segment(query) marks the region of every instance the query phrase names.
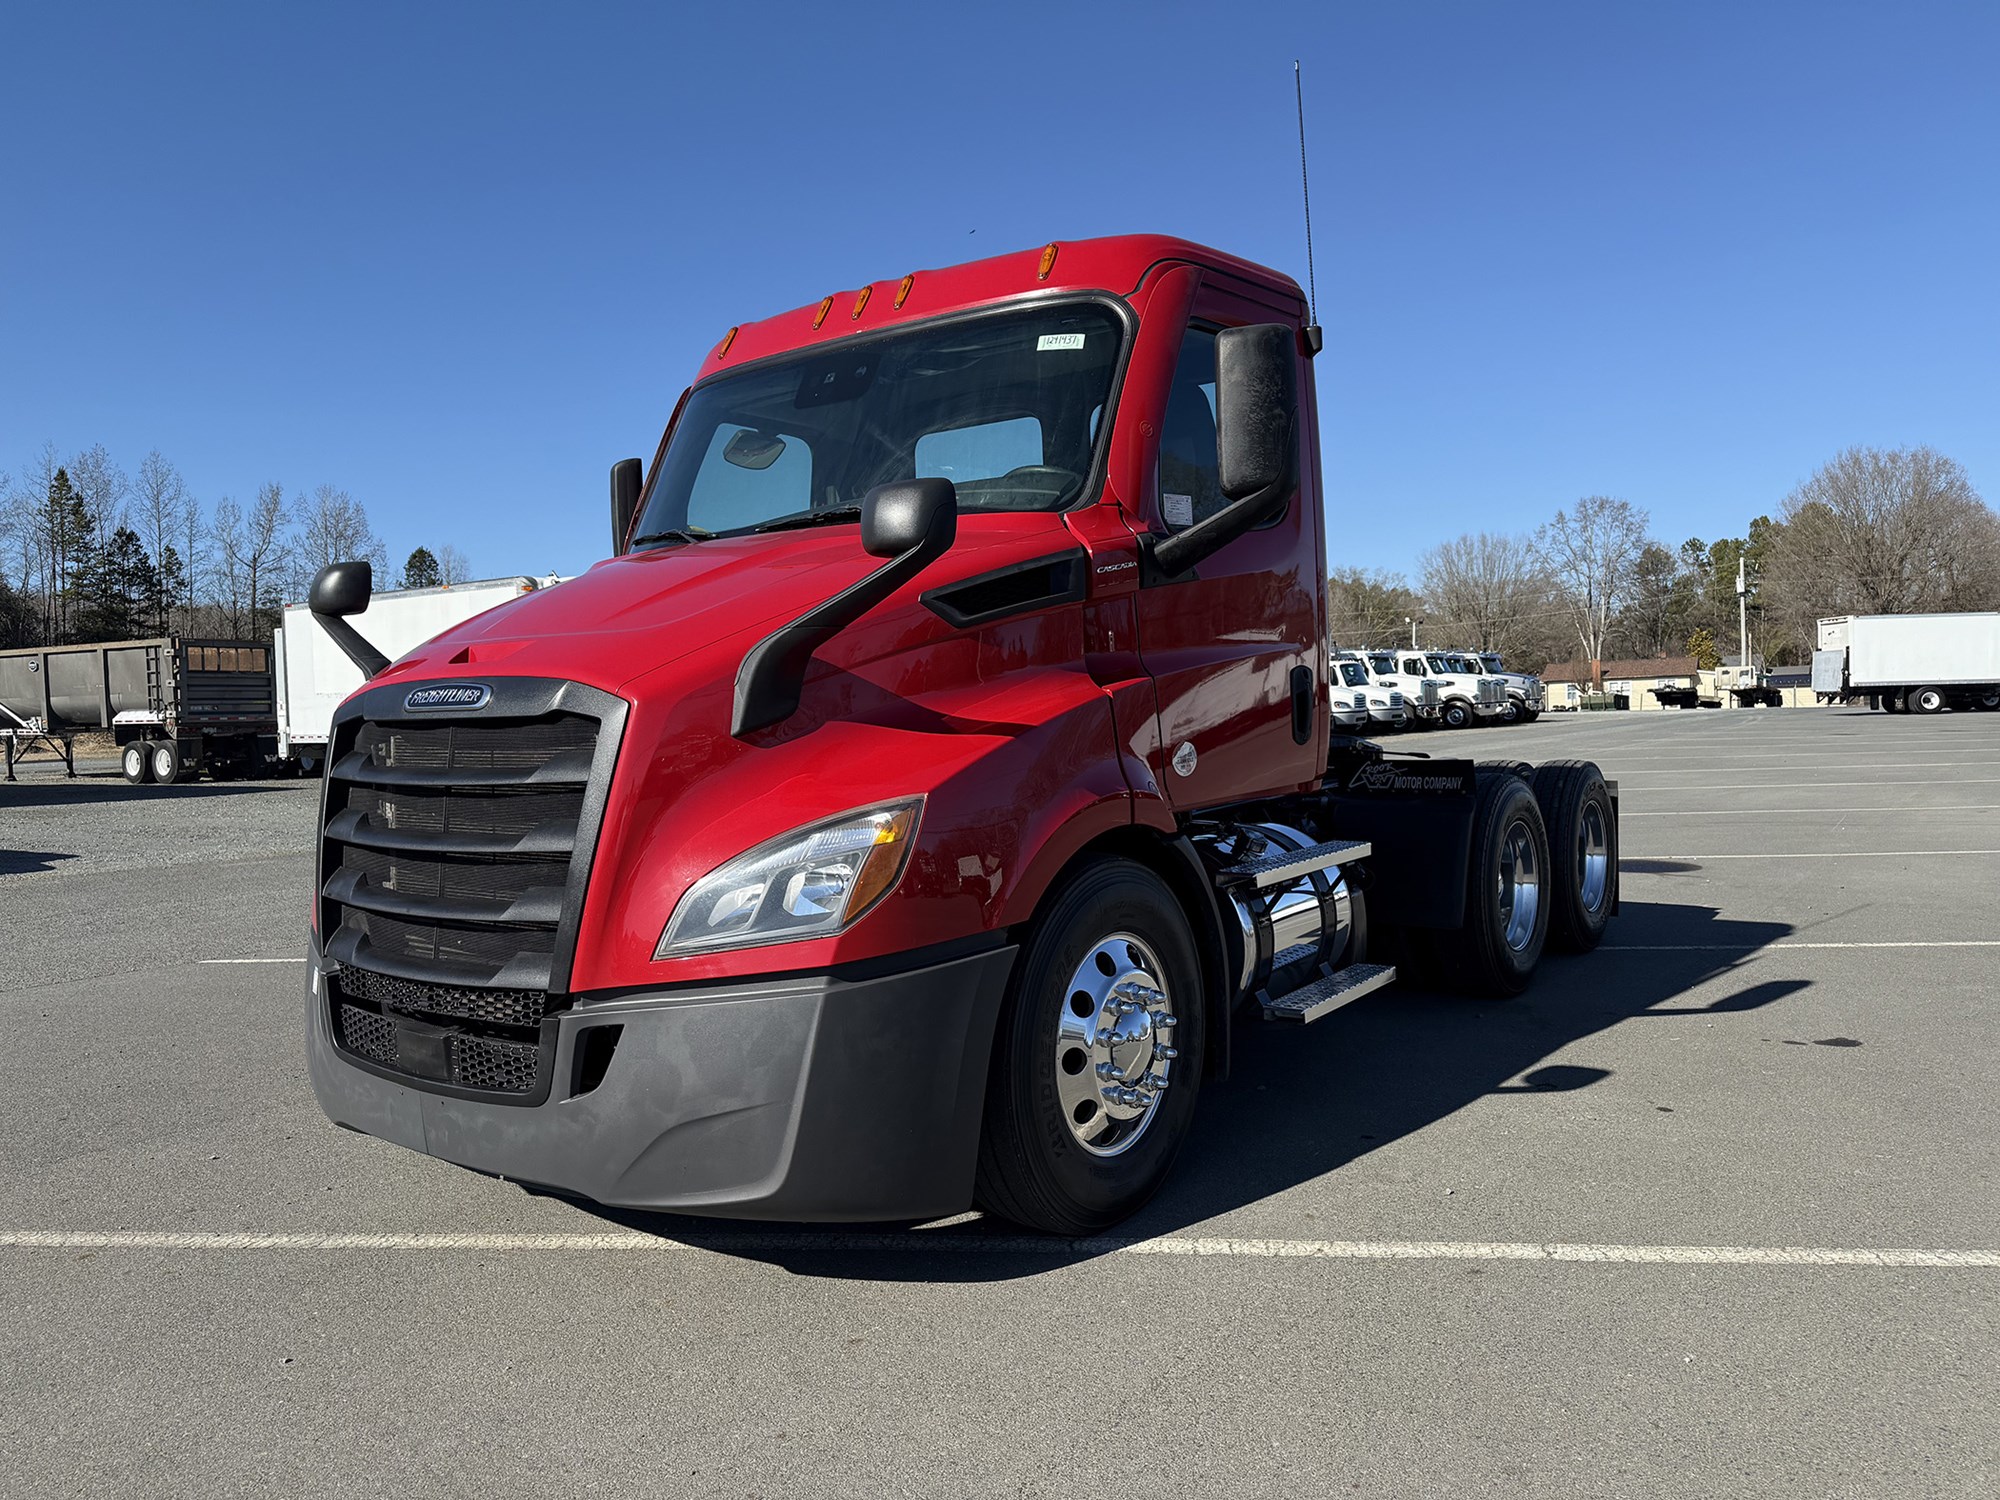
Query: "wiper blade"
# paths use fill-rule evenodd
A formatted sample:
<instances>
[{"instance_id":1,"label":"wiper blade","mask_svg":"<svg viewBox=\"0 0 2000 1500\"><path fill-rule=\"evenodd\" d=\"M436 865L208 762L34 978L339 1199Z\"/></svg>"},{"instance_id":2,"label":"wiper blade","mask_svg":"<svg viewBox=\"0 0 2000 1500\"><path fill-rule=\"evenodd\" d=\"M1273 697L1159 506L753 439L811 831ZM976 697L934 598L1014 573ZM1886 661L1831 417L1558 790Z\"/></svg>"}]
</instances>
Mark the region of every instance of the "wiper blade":
<instances>
[{"instance_id":1,"label":"wiper blade","mask_svg":"<svg viewBox=\"0 0 2000 1500\"><path fill-rule=\"evenodd\" d=\"M632 539L633 546L668 541L691 543L712 538L716 534L702 528L672 528L643 534Z\"/></svg>"},{"instance_id":2,"label":"wiper blade","mask_svg":"<svg viewBox=\"0 0 2000 1500\"><path fill-rule=\"evenodd\" d=\"M756 533L807 527L834 522L845 521L860 517L860 506L839 506L778 517L747 527L748 531Z\"/></svg>"}]
</instances>

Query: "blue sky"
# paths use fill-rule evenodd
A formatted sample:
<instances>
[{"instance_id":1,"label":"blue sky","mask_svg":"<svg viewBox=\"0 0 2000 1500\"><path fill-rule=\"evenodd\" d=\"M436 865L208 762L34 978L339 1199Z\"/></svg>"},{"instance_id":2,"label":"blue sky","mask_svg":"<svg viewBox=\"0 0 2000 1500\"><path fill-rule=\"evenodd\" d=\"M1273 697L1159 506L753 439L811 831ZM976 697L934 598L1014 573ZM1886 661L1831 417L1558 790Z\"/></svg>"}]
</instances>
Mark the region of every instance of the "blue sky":
<instances>
[{"instance_id":1,"label":"blue sky","mask_svg":"<svg viewBox=\"0 0 2000 1500\"><path fill-rule=\"evenodd\" d=\"M1583 493L1618 494L1648 509L1665 540L1737 533L1843 445L1928 443L1960 459L1988 500L2000 500L2000 87L2000 5L1338 3L1334 5L1049 6L4 6L0 19L0 471L52 440L65 452L101 440L129 470L157 446L205 499L332 482L363 500L396 559L417 543L455 542L482 573L577 571L603 552L607 464L652 448L683 383L723 328L874 279L1060 238L1159 228L1304 275L1290 59L1305 60L1325 352L1319 369L1335 562L1411 571L1426 544L1467 529L1527 530Z\"/></svg>"}]
</instances>

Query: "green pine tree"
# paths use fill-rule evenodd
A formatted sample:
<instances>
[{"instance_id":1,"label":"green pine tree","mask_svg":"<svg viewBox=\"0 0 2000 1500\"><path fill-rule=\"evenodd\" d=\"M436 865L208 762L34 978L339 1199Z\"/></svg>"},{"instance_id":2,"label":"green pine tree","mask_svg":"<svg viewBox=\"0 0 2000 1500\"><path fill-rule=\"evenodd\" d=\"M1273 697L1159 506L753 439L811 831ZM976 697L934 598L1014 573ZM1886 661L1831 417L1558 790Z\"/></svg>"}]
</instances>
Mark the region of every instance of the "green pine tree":
<instances>
[{"instance_id":1,"label":"green pine tree","mask_svg":"<svg viewBox=\"0 0 2000 1500\"><path fill-rule=\"evenodd\" d=\"M419 545L406 559L398 587L406 589L439 587L443 581L437 559L428 548Z\"/></svg>"},{"instance_id":2,"label":"green pine tree","mask_svg":"<svg viewBox=\"0 0 2000 1500\"><path fill-rule=\"evenodd\" d=\"M1706 671L1713 671L1722 665L1722 657L1712 632L1706 627L1699 627L1690 634L1686 642L1686 653L1695 660L1699 668Z\"/></svg>"}]
</instances>

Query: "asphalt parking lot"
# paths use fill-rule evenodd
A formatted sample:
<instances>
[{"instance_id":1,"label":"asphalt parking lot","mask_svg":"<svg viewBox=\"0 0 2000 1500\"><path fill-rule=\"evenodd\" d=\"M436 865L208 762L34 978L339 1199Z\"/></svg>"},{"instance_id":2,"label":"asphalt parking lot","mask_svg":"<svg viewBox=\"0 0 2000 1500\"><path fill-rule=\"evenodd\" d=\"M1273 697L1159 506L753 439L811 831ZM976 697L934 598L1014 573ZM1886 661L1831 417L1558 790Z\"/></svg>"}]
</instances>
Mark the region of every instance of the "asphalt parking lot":
<instances>
[{"instance_id":1,"label":"asphalt parking lot","mask_svg":"<svg viewBox=\"0 0 2000 1500\"><path fill-rule=\"evenodd\" d=\"M1244 1026L1233 1080L1205 1095L1196 1136L1166 1194L1113 1240L1033 1243L975 1220L908 1231L774 1231L595 1212L329 1126L306 1087L299 1032L314 786L295 782L133 789L107 774L0 786L0 1052L6 1143L0 1174L0 1486L13 1493L545 1493L778 1495L1981 1496L2000 1490L2000 1124L1993 1105L2000 1060L2000 715L1795 710L1553 717L1520 729L1403 737L1400 747L1488 757L1593 757L1621 784L1625 905L1604 951L1549 961L1531 993L1501 1006L1385 991L1300 1032Z\"/></svg>"}]
</instances>

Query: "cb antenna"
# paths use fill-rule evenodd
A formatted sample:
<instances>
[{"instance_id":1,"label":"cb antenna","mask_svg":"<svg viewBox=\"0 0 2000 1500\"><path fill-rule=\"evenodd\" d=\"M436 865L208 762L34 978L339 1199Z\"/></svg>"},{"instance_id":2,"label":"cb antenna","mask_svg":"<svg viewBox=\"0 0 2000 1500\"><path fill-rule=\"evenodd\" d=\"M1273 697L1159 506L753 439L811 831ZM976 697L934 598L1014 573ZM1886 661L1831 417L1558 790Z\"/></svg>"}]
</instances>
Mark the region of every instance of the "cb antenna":
<instances>
[{"instance_id":1,"label":"cb antenna","mask_svg":"<svg viewBox=\"0 0 2000 1500\"><path fill-rule=\"evenodd\" d=\"M1294 64L1301 165L1302 193L1308 263L1309 321L1304 331L1308 355L1316 355L1323 346L1323 332L1317 321L1316 306L1316 290L1310 209L1309 176L1307 169L1305 128L1303 113L1302 74L1299 60L1295 59Z\"/></svg>"}]
</instances>

